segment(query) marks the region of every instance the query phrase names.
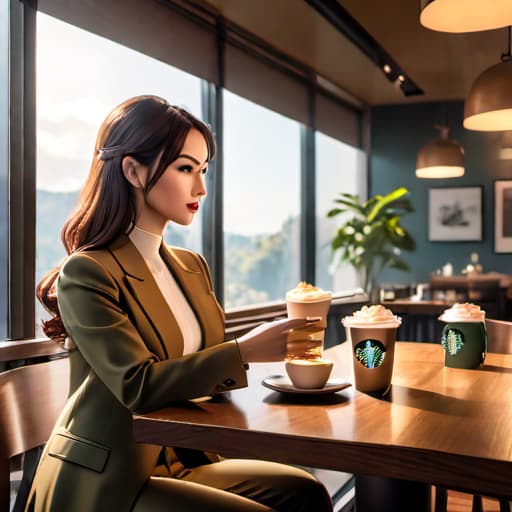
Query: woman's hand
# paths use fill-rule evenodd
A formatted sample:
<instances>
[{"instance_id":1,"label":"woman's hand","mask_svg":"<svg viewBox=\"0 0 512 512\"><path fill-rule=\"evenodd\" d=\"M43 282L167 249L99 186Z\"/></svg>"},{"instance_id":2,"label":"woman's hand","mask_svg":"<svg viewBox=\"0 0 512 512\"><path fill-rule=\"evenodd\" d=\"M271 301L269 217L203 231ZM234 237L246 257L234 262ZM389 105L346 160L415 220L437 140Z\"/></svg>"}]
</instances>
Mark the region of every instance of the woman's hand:
<instances>
[{"instance_id":1,"label":"woman's hand","mask_svg":"<svg viewBox=\"0 0 512 512\"><path fill-rule=\"evenodd\" d=\"M265 323L253 329L239 338L238 343L242 359L244 363L282 361L287 355L287 340L289 330L313 325L319 320L293 319L284 319ZM299 353L303 353L308 349L317 346L318 342L305 339L302 341L295 341L293 345L293 351Z\"/></svg>"}]
</instances>

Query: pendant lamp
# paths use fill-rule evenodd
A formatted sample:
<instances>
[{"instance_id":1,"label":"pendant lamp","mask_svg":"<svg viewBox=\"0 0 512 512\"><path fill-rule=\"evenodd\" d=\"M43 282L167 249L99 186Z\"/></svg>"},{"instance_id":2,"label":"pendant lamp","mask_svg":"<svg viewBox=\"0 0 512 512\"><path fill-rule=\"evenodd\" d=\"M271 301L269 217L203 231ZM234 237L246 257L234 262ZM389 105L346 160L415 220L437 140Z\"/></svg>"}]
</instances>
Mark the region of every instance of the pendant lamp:
<instances>
[{"instance_id":1,"label":"pendant lamp","mask_svg":"<svg viewBox=\"0 0 512 512\"><path fill-rule=\"evenodd\" d=\"M441 131L440 138L430 142L421 148L418 154L416 168L416 176L419 178L426 178L435 179L460 177L464 175L464 158L463 149L457 142L450 138L449 128L446 126L435 126Z\"/></svg>"},{"instance_id":2,"label":"pendant lamp","mask_svg":"<svg viewBox=\"0 0 512 512\"><path fill-rule=\"evenodd\" d=\"M479 131L495 131L512 130L512 27L509 27L508 51L502 55L502 62L489 68L477 77L470 90L465 102L463 126L467 129Z\"/></svg>"},{"instance_id":3,"label":"pendant lamp","mask_svg":"<svg viewBox=\"0 0 512 512\"><path fill-rule=\"evenodd\" d=\"M505 27L512 24L512 1L506 0L421 0L420 24L425 27L437 31L457 33L479 31Z\"/></svg>"}]
</instances>

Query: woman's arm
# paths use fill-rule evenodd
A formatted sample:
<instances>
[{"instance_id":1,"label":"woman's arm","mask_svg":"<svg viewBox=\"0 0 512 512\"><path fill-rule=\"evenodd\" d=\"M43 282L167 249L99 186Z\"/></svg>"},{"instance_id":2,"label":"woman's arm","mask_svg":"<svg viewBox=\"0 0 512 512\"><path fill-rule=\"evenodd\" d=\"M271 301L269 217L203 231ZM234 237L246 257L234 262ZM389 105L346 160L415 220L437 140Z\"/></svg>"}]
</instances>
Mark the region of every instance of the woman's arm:
<instances>
[{"instance_id":1,"label":"woman's arm","mask_svg":"<svg viewBox=\"0 0 512 512\"><path fill-rule=\"evenodd\" d=\"M241 357L244 363L259 362L282 361L287 355L302 354L308 349L316 347L318 343L307 339L303 340L295 340L292 347L288 342L288 334L289 330L313 325L318 320L294 319L283 319L277 321L267 322L258 326L242 336L238 339L238 343ZM213 294L213 286L208 266L203 257L197 253L187 252L197 258L209 285L209 290Z\"/></svg>"},{"instance_id":2,"label":"woman's arm","mask_svg":"<svg viewBox=\"0 0 512 512\"><path fill-rule=\"evenodd\" d=\"M247 386L246 374L235 342L226 342L177 359L159 361L157 357L149 351L143 339L120 304L120 292L116 282L100 263L85 253L78 253L69 258L61 270L58 282L58 301L64 325L92 370L122 404L134 412L144 412L164 407L174 402Z\"/></svg>"}]
</instances>

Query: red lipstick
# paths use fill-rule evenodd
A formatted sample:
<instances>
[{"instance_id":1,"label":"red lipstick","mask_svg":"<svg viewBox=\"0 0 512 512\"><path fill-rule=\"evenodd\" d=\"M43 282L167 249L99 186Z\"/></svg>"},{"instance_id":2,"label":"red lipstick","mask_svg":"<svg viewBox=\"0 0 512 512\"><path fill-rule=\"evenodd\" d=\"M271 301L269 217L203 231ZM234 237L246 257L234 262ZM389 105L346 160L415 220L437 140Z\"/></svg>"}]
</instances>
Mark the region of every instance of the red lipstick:
<instances>
[{"instance_id":1,"label":"red lipstick","mask_svg":"<svg viewBox=\"0 0 512 512\"><path fill-rule=\"evenodd\" d=\"M187 206L192 212L197 212L197 211L199 208L199 202L194 202L192 203L188 203Z\"/></svg>"}]
</instances>

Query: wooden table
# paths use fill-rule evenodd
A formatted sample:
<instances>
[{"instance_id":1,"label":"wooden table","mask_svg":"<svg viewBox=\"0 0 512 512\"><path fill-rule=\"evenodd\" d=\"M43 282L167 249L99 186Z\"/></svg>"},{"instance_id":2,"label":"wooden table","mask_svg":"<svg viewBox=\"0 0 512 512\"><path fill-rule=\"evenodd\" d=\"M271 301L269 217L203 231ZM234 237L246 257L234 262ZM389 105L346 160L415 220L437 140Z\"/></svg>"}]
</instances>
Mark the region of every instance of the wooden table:
<instances>
[{"instance_id":1,"label":"wooden table","mask_svg":"<svg viewBox=\"0 0 512 512\"><path fill-rule=\"evenodd\" d=\"M134 435L138 442L167 444L216 452L232 457L263 459L361 474L410 480L459 489L512 498L512 355L488 354L484 366L479 370L463 370L444 367L442 350L439 345L419 343L397 343L392 390L387 400L378 400L351 388L327 397L313 397L301 398L281 395L262 386L261 379L271 374L283 374L283 363L252 364L249 373L249 388L234 391L225 400L189 403L134 417ZM328 356L335 360L335 374L352 379L350 346L346 342L327 351Z\"/></svg>"}]
</instances>

